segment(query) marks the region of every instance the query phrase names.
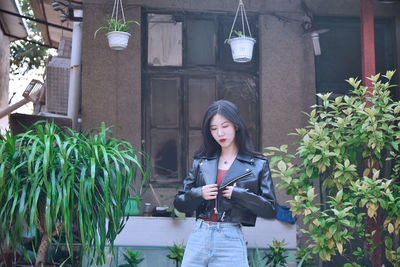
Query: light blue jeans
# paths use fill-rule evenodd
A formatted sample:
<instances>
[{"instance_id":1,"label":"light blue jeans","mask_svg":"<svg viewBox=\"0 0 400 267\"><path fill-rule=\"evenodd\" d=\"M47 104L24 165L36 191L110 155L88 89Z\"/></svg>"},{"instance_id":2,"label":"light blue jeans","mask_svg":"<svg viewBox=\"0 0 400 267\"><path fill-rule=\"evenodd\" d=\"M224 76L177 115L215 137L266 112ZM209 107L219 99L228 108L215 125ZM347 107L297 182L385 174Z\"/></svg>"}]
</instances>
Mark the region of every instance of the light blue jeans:
<instances>
[{"instance_id":1,"label":"light blue jeans","mask_svg":"<svg viewBox=\"0 0 400 267\"><path fill-rule=\"evenodd\" d=\"M189 237L183 258L182 267L225 267L229 266L242 267L248 267L247 250L240 224L220 222L208 222L198 219L195 224Z\"/></svg>"}]
</instances>

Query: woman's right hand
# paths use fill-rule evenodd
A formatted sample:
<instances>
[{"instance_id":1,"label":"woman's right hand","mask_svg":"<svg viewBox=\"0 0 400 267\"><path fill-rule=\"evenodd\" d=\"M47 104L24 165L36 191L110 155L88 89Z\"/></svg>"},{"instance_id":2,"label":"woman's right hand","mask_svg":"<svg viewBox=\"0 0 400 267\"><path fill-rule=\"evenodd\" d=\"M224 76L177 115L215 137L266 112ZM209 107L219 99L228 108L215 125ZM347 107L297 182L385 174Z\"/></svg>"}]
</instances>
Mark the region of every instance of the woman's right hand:
<instances>
[{"instance_id":1,"label":"woman's right hand","mask_svg":"<svg viewBox=\"0 0 400 267\"><path fill-rule=\"evenodd\" d=\"M218 192L218 188L217 184L209 184L202 187L202 196L205 200L209 200L216 199Z\"/></svg>"}]
</instances>

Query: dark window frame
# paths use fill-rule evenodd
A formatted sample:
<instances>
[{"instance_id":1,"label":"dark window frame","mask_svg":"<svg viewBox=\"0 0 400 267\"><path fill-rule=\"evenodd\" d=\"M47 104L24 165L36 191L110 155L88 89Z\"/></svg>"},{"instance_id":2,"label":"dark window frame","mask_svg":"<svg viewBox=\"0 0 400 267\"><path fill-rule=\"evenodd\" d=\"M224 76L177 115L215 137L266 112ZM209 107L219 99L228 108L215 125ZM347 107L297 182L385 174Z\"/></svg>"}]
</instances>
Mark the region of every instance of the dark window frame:
<instances>
[{"instance_id":1,"label":"dark window frame","mask_svg":"<svg viewBox=\"0 0 400 267\"><path fill-rule=\"evenodd\" d=\"M215 99L221 99L219 87L221 86L222 75L228 73L233 73L238 72L252 75L257 77L256 88L256 98L257 109L255 146L258 150L260 145L260 131L261 109L259 95L259 83L258 79L259 71L259 57L258 44L254 47L253 60L250 64L240 64L234 63L231 57L232 64L221 63L223 54L221 50L230 49L229 45L224 43L221 37L222 33L220 23L230 21L232 24L234 14L222 14L184 13L173 11L146 9L142 9L142 27L146 27L142 32L142 138L142 150L150 154L151 150L151 127L149 119L150 106L146 104L149 102L150 87L149 83L153 77L179 77L181 80L181 100L182 116L180 116L180 134L179 147L181 154L178 160L182 165L178 172L178 179L171 181L163 181L151 179L152 184L158 187L170 187L180 185L182 180L186 175L190 167L191 160L187 160L194 155L189 155L189 141L188 100L188 81L192 78L198 79L207 78L215 78ZM174 15L178 20L183 22L182 27L182 66L154 66L148 65L147 60L148 35L147 28L148 23L147 16L149 13ZM186 33L187 27L186 19L195 20L207 20L214 21L217 35L215 57L216 65L195 65L187 63L187 37ZM252 28L252 34L256 39L258 35L258 16L248 17Z\"/></svg>"}]
</instances>

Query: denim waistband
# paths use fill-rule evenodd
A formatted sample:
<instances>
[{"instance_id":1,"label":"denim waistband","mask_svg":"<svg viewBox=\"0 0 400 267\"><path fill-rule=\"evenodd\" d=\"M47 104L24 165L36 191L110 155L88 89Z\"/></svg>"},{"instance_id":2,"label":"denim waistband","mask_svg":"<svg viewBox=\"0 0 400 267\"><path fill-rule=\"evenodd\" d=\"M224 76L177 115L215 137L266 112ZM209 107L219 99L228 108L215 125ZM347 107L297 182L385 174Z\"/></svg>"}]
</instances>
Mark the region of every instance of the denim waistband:
<instances>
[{"instance_id":1,"label":"denim waistband","mask_svg":"<svg viewBox=\"0 0 400 267\"><path fill-rule=\"evenodd\" d=\"M224 222L222 222L206 221L200 218L198 218L196 224L199 224L199 227L206 225L210 227L212 226L216 226L217 228L230 227L240 227L242 226L238 223Z\"/></svg>"}]
</instances>

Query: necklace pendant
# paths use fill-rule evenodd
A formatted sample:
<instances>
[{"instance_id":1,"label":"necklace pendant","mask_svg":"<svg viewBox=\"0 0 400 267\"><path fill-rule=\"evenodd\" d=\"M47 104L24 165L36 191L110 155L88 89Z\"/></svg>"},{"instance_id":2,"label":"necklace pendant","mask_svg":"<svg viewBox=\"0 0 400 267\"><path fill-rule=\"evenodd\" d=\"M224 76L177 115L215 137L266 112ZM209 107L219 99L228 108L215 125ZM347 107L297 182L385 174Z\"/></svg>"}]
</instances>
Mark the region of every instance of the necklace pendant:
<instances>
[{"instance_id":1,"label":"necklace pendant","mask_svg":"<svg viewBox=\"0 0 400 267\"><path fill-rule=\"evenodd\" d=\"M225 164L229 163L225 160L224 163Z\"/></svg>"}]
</instances>

